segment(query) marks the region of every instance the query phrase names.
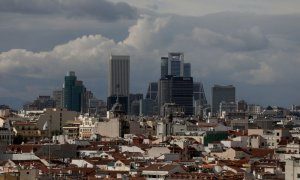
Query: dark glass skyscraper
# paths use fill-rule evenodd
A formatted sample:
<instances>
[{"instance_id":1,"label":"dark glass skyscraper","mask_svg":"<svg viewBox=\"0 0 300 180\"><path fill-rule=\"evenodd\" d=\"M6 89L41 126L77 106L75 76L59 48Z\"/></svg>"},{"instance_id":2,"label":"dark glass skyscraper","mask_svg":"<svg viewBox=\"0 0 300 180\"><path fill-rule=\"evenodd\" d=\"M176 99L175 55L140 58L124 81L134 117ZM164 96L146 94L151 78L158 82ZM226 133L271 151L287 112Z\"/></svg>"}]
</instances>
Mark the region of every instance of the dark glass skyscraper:
<instances>
[{"instance_id":1,"label":"dark glass skyscraper","mask_svg":"<svg viewBox=\"0 0 300 180\"><path fill-rule=\"evenodd\" d=\"M167 77L160 79L159 88L159 108L160 108L166 103L175 103L175 104L183 106L184 108L185 115L192 115L193 113L193 78L191 77L185 77L167 76Z\"/></svg>"},{"instance_id":2,"label":"dark glass skyscraper","mask_svg":"<svg viewBox=\"0 0 300 180\"><path fill-rule=\"evenodd\" d=\"M184 77L191 77L191 64L189 63L184 63Z\"/></svg>"},{"instance_id":3,"label":"dark glass skyscraper","mask_svg":"<svg viewBox=\"0 0 300 180\"><path fill-rule=\"evenodd\" d=\"M65 76L64 91L64 107L68 110L70 111L85 112L85 104L86 106L85 99L85 95L86 89L82 82L83 81L77 81L77 77L75 76L75 72L71 71Z\"/></svg>"},{"instance_id":4,"label":"dark glass skyscraper","mask_svg":"<svg viewBox=\"0 0 300 180\"><path fill-rule=\"evenodd\" d=\"M75 77L75 72L71 71L69 72L68 73L66 77L65 75L64 90L64 106L67 110L71 110L72 108L72 90L75 85L75 83L77 79L76 75Z\"/></svg>"},{"instance_id":5,"label":"dark glass skyscraper","mask_svg":"<svg viewBox=\"0 0 300 180\"><path fill-rule=\"evenodd\" d=\"M168 55L168 75L176 76L178 77L182 77L184 74L184 57L183 53L177 52L170 52Z\"/></svg>"}]
</instances>

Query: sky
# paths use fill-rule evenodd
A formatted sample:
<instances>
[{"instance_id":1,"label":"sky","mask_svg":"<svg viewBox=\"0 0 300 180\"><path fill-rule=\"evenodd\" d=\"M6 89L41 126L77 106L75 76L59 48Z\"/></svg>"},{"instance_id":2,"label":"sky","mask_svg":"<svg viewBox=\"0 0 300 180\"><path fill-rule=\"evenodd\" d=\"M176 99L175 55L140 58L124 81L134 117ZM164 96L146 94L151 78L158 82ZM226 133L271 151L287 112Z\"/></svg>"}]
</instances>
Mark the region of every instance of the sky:
<instances>
[{"instance_id":1,"label":"sky","mask_svg":"<svg viewBox=\"0 0 300 180\"><path fill-rule=\"evenodd\" d=\"M175 51L184 52L185 62L192 63L192 75L195 81L202 81L209 101L211 87L215 84L226 85L231 84L236 87L237 100L243 99L249 103L266 105L276 105L290 108L292 104L300 104L300 8L300 0L228 0L224 1L218 0L126 0L0 0L0 104L7 103L31 101L39 95L51 95L53 90L62 88L64 77L68 71L75 71L78 79L83 80L86 87L94 93L97 98L105 100L107 95L107 77L108 61L110 54L126 54L131 56L131 81L130 88L132 93L145 93L149 82L159 81L160 73L160 57Z\"/></svg>"}]
</instances>

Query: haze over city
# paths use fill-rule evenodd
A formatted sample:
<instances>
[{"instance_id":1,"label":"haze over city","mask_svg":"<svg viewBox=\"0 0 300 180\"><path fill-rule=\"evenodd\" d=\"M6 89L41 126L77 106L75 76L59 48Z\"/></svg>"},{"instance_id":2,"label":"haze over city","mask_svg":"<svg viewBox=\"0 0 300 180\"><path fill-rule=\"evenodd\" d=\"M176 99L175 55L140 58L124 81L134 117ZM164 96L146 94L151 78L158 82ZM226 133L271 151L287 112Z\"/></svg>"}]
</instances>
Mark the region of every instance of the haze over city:
<instances>
[{"instance_id":1,"label":"haze over city","mask_svg":"<svg viewBox=\"0 0 300 180\"><path fill-rule=\"evenodd\" d=\"M29 101L40 95L50 94L54 90L62 87L63 78L68 71L72 70L99 99L105 99L107 95L107 77L108 61L110 54L123 54L130 55L131 73L130 92L135 93L145 93L149 82L156 81L160 76L160 58L170 52L175 51L184 52L186 61L192 64L192 75L195 80L203 82L208 99L210 95L210 88L215 84L231 84L236 87L237 99L244 99L248 102L264 105L276 105L289 107L293 104L299 104L300 94L299 72L300 54L300 14L299 10L300 2L293 0L282 1L278 0L268 1L248 1L244 0L236 1L230 0L225 3L216 0L210 1L192 0L188 1L170 0L156 0L152 1L140 0L125 1L119 0L88 1L72 0L46 0L42 1L34 0L17 1L13 0L0 0L0 77L1 81L0 94L0 100Z\"/></svg>"}]
</instances>

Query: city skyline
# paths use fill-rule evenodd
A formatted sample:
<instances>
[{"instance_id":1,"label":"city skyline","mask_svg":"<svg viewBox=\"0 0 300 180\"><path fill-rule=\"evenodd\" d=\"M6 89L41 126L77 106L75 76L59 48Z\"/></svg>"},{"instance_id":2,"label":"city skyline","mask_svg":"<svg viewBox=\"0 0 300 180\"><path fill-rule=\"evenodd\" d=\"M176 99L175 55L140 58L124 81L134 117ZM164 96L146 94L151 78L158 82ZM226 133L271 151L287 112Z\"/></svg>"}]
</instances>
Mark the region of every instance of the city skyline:
<instances>
[{"instance_id":1,"label":"city skyline","mask_svg":"<svg viewBox=\"0 0 300 180\"><path fill-rule=\"evenodd\" d=\"M298 92L300 88L298 77L300 38L300 25L299 21L300 11L296 7L299 2L291 1L274 1L270 7L268 1L250 2L242 0L237 3L229 0L227 4L219 6L216 1L208 2L192 1L185 3L178 1L159 3L159 1L135 1L129 2L117 0L107 1L86 1L82 10L80 0L70 3L66 1L46 1L40 5L36 0L20 2L4 0L0 2L2 27L0 31L0 73L1 77L0 102L7 98L14 98L26 101L34 99L38 95L45 95L62 86L61 77L67 72L72 70L76 72L85 85L94 92L96 97L104 100L107 95L107 74L108 64L107 60L110 54L128 54L131 58L131 93L146 93L148 83L154 81L160 77L160 58L168 52L184 52L185 60L192 64L191 69L194 81L202 81L206 94L210 98L210 88L215 84L233 84L237 90L236 100L244 99L248 102L265 105L276 105L289 107L293 104L299 104L300 95ZM192 11L195 7L199 7L199 11Z\"/></svg>"}]
</instances>

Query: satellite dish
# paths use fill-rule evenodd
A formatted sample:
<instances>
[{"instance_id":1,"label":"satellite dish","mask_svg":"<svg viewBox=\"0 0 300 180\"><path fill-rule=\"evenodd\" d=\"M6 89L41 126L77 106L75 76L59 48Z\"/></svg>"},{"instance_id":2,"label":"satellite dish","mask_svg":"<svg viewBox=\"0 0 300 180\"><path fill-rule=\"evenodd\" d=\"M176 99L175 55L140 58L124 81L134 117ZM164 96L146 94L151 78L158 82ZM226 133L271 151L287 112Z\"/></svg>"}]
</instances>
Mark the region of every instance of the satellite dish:
<instances>
[{"instance_id":1,"label":"satellite dish","mask_svg":"<svg viewBox=\"0 0 300 180\"><path fill-rule=\"evenodd\" d=\"M216 165L218 166L214 166L213 169L214 173L217 174L221 173L223 169L221 168L223 167Z\"/></svg>"}]
</instances>

